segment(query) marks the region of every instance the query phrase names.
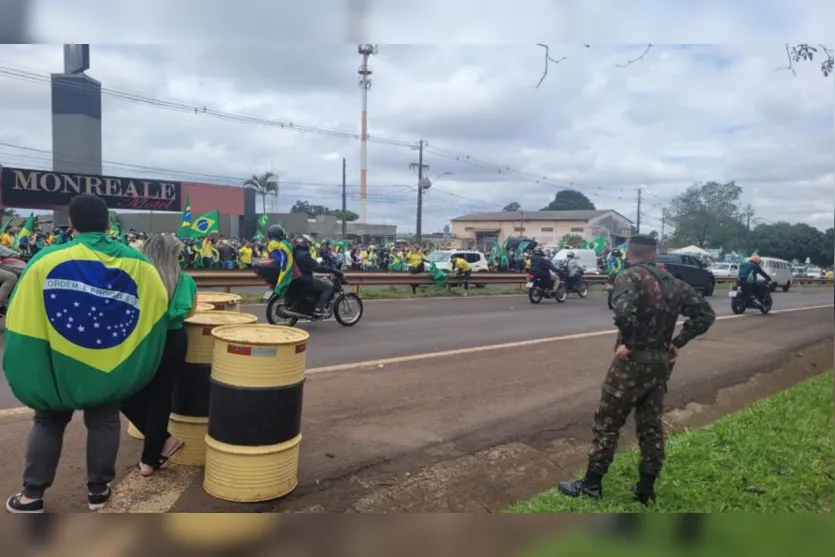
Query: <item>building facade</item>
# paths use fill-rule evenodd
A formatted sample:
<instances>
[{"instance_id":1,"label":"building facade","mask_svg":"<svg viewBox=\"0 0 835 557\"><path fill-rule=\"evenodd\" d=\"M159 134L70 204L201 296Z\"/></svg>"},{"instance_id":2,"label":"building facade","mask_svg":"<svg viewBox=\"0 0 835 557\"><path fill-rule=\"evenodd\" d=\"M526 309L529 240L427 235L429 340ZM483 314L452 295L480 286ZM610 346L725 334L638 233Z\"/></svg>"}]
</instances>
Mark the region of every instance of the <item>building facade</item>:
<instances>
[{"instance_id":1,"label":"building facade","mask_svg":"<svg viewBox=\"0 0 835 557\"><path fill-rule=\"evenodd\" d=\"M462 247L489 251L496 242L502 242L510 236L525 236L536 240L546 247L557 246L565 235L576 235L588 240L604 236L608 237L611 243L619 243L632 234L633 223L615 210L578 210L576 211L526 211L474 213L452 219L452 235L461 241Z\"/></svg>"}]
</instances>

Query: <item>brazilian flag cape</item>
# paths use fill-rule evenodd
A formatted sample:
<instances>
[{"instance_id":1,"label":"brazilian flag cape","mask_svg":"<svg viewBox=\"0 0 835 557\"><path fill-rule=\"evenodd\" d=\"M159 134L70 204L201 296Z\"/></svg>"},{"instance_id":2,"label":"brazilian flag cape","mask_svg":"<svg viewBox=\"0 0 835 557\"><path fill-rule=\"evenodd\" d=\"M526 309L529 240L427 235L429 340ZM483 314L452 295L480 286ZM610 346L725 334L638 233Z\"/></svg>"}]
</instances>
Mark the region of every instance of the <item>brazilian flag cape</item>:
<instances>
[{"instance_id":1,"label":"brazilian flag cape","mask_svg":"<svg viewBox=\"0 0 835 557\"><path fill-rule=\"evenodd\" d=\"M277 296L285 296L293 278L293 272L294 262L292 246L287 241L269 240L267 250L270 257L276 263L279 268L279 275L274 290Z\"/></svg>"},{"instance_id":2,"label":"brazilian flag cape","mask_svg":"<svg viewBox=\"0 0 835 557\"><path fill-rule=\"evenodd\" d=\"M30 260L18 282L9 303L6 324L3 366L8 383L15 397L27 406L40 411L78 410L122 401L147 384L155 374L161 358L167 332L167 292L155 268L138 251L111 238L105 233L86 233L66 244L45 248Z\"/></svg>"}]
</instances>

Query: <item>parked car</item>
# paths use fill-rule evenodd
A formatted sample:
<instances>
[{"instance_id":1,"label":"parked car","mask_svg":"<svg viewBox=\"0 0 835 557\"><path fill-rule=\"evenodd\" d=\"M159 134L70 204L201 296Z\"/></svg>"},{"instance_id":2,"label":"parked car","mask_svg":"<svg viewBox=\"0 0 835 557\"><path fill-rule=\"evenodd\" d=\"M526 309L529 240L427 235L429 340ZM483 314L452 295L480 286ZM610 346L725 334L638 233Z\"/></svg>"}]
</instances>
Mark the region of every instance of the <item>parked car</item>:
<instances>
[{"instance_id":1,"label":"parked car","mask_svg":"<svg viewBox=\"0 0 835 557\"><path fill-rule=\"evenodd\" d=\"M434 251L427 256L427 261L435 264L438 269L449 273L453 272L451 260L453 255L463 257L466 261L472 265L472 274L470 279L473 285L478 288L486 286L477 282L476 274L489 272L488 260L483 253L473 250L445 250L441 251Z\"/></svg>"},{"instance_id":2,"label":"parked car","mask_svg":"<svg viewBox=\"0 0 835 557\"><path fill-rule=\"evenodd\" d=\"M721 278L732 278L738 276L739 266L737 263L715 263L708 269L713 273L714 277Z\"/></svg>"},{"instance_id":3,"label":"parked car","mask_svg":"<svg viewBox=\"0 0 835 557\"><path fill-rule=\"evenodd\" d=\"M824 278L824 274L823 270L817 267L809 267L806 271L806 277L810 278L819 279Z\"/></svg>"},{"instance_id":4,"label":"parked car","mask_svg":"<svg viewBox=\"0 0 835 557\"><path fill-rule=\"evenodd\" d=\"M582 266L583 264L585 274L591 274L595 275L600 274L600 270L598 267L598 259L595 251L590 249L562 249L553 257L552 261L558 268L565 263L567 252L573 252L575 257Z\"/></svg>"},{"instance_id":5,"label":"parked car","mask_svg":"<svg viewBox=\"0 0 835 557\"><path fill-rule=\"evenodd\" d=\"M657 255L656 262L658 266L665 269L677 278L685 282L705 296L712 296L714 292L716 283L716 278L706 265L693 256L685 254L671 253L662 253Z\"/></svg>"}]
</instances>

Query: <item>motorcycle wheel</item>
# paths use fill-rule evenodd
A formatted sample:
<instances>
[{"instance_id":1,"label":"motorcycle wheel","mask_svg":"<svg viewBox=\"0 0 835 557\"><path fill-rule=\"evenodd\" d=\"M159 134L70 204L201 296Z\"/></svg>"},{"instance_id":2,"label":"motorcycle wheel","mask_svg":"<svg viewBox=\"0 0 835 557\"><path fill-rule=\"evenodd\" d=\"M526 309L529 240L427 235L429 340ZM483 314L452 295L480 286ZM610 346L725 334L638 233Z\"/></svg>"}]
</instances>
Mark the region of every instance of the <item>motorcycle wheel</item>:
<instances>
[{"instance_id":1,"label":"motorcycle wheel","mask_svg":"<svg viewBox=\"0 0 835 557\"><path fill-rule=\"evenodd\" d=\"M560 284L557 288L555 292L554 297L558 303L563 303L567 300L568 294L565 284Z\"/></svg>"},{"instance_id":2,"label":"motorcycle wheel","mask_svg":"<svg viewBox=\"0 0 835 557\"><path fill-rule=\"evenodd\" d=\"M732 300L732 309L731 307L733 313L739 315L743 314L746 310L746 304L741 298L737 297Z\"/></svg>"},{"instance_id":3,"label":"motorcycle wheel","mask_svg":"<svg viewBox=\"0 0 835 557\"><path fill-rule=\"evenodd\" d=\"M607 305L610 310L613 310L613 305L612 301L613 295L613 291L610 290L608 293Z\"/></svg>"},{"instance_id":4,"label":"motorcycle wheel","mask_svg":"<svg viewBox=\"0 0 835 557\"><path fill-rule=\"evenodd\" d=\"M349 327L354 325L359 322L363 314L363 305L361 300L355 293L346 293L341 296L335 301L334 312L335 319L343 326ZM355 303L357 308L356 315L351 318L346 318L343 314L343 305L348 305L345 303Z\"/></svg>"},{"instance_id":5,"label":"motorcycle wheel","mask_svg":"<svg viewBox=\"0 0 835 557\"><path fill-rule=\"evenodd\" d=\"M543 297L543 291L539 287L534 285L528 291L528 295L530 302L534 304L538 304L542 301Z\"/></svg>"},{"instance_id":6,"label":"motorcycle wheel","mask_svg":"<svg viewBox=\"0 0 835 557\"><path fill-rule=\"evenodd\" d=\"M582 298L586 298L587 297L589 292L587 282L583 281L578 285L577 290L578 295Z\"/></svg>"},{"instance_id":7,"label":"motorcycle wheel","mask_svg":"<svg viewBox=\"0 0 835 557\"><path fill-rule=\"evenodd\" d=\"M282 317L280 313L280 309L286 307L286 303L285 299L277 296L273 296L268 303L266 311L266 317L269 324L276 325L280 325L292 327L300 320L296 317Z\"/></svg>"},{"instance_id":8,"label":"motorcycle wheel","mask_svg":"<svg viewBox=\"0 0 835 557\"><path fill-rule=\"evenodd\" d=\"M763 315L767 314L771 311L773 303L772 297L769 294L763 301L760 306L760 310Z\"/></svg>"}]
</instances>

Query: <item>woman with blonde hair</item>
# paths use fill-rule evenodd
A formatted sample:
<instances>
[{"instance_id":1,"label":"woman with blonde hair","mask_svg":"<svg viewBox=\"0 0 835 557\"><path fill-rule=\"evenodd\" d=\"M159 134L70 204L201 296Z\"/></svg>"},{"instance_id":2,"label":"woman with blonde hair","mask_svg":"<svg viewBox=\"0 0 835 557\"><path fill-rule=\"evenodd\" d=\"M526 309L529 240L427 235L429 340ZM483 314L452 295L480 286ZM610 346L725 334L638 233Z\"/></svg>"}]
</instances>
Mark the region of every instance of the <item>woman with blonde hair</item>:
<instances>
[{"instance_id":1,"label":"woman with blonde hair","mask_svg":"<svg viewBox=\"0 0 835 557\"><path fill-rule=\"evenodd\" d=\"M148 239L143 247L144 254L157 269L168 294L168 332L162 358L154 378L145 387L122 404L122 412L145 437L143 453L138 467L142 475L149 476L165 464L170 457L182 447L182 442L168 434L168 423L171 410L172 393L178 377L178 373L184 366L187 347L187 338L184 327L184 320L194 314L196 309L197 287L190 275L180 270L179 257L185 246L174 235L158 234Z\"/></svg>"}]
</instances>

